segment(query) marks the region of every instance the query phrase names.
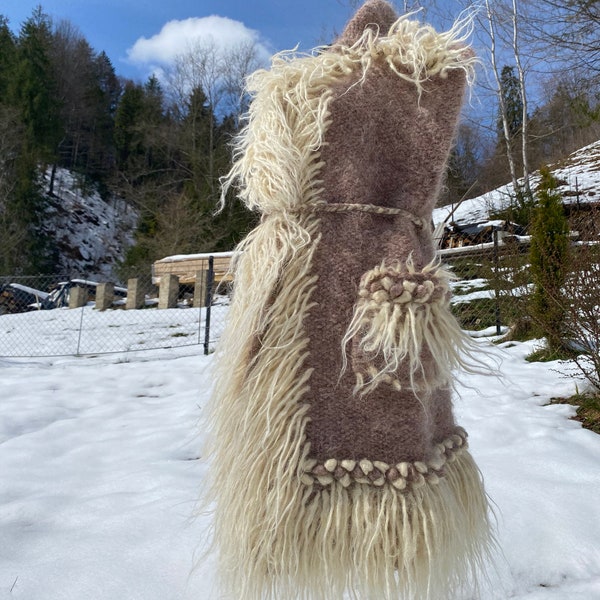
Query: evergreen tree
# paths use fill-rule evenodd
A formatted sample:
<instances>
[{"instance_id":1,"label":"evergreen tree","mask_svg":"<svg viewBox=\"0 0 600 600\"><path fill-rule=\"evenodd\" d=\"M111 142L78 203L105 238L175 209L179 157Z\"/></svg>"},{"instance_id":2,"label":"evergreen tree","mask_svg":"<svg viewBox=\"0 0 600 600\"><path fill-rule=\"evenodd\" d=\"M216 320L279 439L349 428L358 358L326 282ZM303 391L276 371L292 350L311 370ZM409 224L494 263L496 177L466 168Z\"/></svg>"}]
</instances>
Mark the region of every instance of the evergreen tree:
<instances>
[{"instance_id":1,"label":"evergreen tree","mask_svg":"<svg viewBox=\"0 0 600 600\"><path fill-rule=\"evenodd\" d=\"M13 95L21 111L21 118L26 128L26 140L30 150L34 150L41 160L49 164L56 160L58 143L62 135L56 77L50 60L52 39L50 19L38 7L22 26L18 42L17 62L13 90Z\"/></svg>"},{"instance_id":2,"label":"evergreen tree","mask_svg":"<svg viewBox=\"0 0 600 600\"><path fill-rule=\"evenodd\" d=\"M114 139L115 116L121 91L121 85L109 57L102 50L93 60L94 85L90 97L93 107L92 133L91 140L90 156L86 172L100 183L101 190L105 189L116 164L116 153Z\"/></svg>"},{"instance_id":3,"label":"evergreen tree","mask_svg":"<svg viewBox=\"0 0 600 600\"><path fill-rule=\"evenodd\" d=\"M538 194L538 202L535 208L532 225L530 254L531 272L534 288L531 303L532 316L541 333L545 336L549 353L554 354L564 349L564 340L563 331L565 312L565 302L562 290L567 273L569 258L569 231L568 222L564 214L561 196L557 190L558 184L548 167L540 169L541 179Z\"/></svg>"},{"instance_id":4,"label":"evergreen tree","mask_svg":"<svg viewBox=\"0 0 600 600\"><path fill-rule=\"evenodd\" d=\"M113 123L113 116L111 112L111 101L105 98L100 68L106 67L108 78L113 66L99 63L96 54L82 34L68 21L61 21L54 31L51 58L54 70L57 75L57 91L60 100L62 121L64 125L64 133L59 144L60 154L60 166L76 171L88 178L99 180L108 174L107 169L111 167Z\"/></svg>"},{"instance_id":5,"label":"evergreen tree","mask_svg":"<svg viewBox=\"0 0 600 600\"><path fill-rule=\"evenodd\" d=\"M503 96L510 138L515 139L521 132L523 123L523 104L519 85L519 81L512 66L504 66L501 72L501 92ZM502 136L502 124L501 117L498 118L498 130Z\"/></svg>"},{"instance_id":6,"label":"evergreen tree","mask_svg":"<svg viewBox=\"0 0 600 600\"><path fill-rule=\"evenodd\" d=\"M131 162L135 156L140 154L142 148L140 132L140 123L143 110L143 101L144 95L143 88L139 85L131 81L127 81L115 114L114 139L116 151L117 165L121 171L127 170Z\"/></svg>"},{"instance_id":7,"label":"evergreen tree","mask_svg":"<svg viewBox=\"0 0 600 600\"><path fill-rule=\"evenodd\" d=\"M108 55L103 50L94 58L95 73L97 82L104 99L105 107L107 114L114 116L118 105L119 98L121 94L121 85Z\"/></svg>"},{"instance_id":8,"label":"evergreen tree","mask_svg":"<svg viewBox=\"0 0 600 600\"><path fill-rule=\"evenodd\" d=\"M224 101L223 94L239 97L238 87L251 62L252 51L230 59L227 71L203 71L204 80L181 79L178 96L170 86L166 95L158 78L153 75L143 85L118 79L106 53L96 53L77 29L65 20L55 26L39 6L23 24L17 37L11 33L4 18L0 16L0 122L10 144L0 149L0 236L11 240L10 268L28 272L50 269L54 256L47 238L43 235L45 210L48 197L41 188L45 168L62 166L94 179L136 206L141 216L136 248L130 254L134 262L145 265L166 253L229 249L250 229L254 217L238 202L232 199L221 214L214 216L220 193L219 179L230 169L229 141L238 129L238 104ZM206 63L226 68L211 54L217 48L205 48ZM230 104L237 106L228 117L225 112Z\"/></svg>"},{"instance_id":9,"label":"evergreen tree","mask_svg":"<svg viewBox=\"0 0 600 600\"><path fill-rule=\"evenodd\" d=\"M192 90L186 103L187 112L182 121L181 128L184 135L181 141L187 167L186 188L188 193L196 199L199 210L210 210L211 203L214 199L214 193L215 183L213 179L214 158L213 154L215 147L213 136L215 125L213 113L206 96L201 88L197 87Z\"/></svg>"},{"instance_id":10,"label":"evergreen tree","mask_svg":"<svg viewBox=\"0 0 600 600\"><path fill-rule=\"evenodd\" d=\"M160 83L157 77L153 74L148 79L144 85L144 118L150 125L157 124L162 120L164 109L163 105L164 101L164 94Z\"/></svg>"},{"instance_id":11,"label":"evergreen tree","mask_svg":"<svg viewBox=\"0 0 600 600\"><path fill-rule=\"evenodd\" d=\"M14 72L16 63L16 41L14 36L8 26L8 20L0 14L0 104L9 104L9 99L8 95L10 87L10 83L14 76Z\"/></svg>"},{"instance_id":12,"label":"evergreen tree","mask_svg":"<svg viewBox=\"0 0 600 600\"><path fill-rule=\"evenodd\" d=\"M21 247L27 237L26 228L27 224L23 225L21 212L15 202L16 171L15 158L20 152L20 147L22 139L22 127L19 122L17 110L0 102L0 274L14 273L19 267Z\"/></svg>"},{"instance_id":13,"label":"evergreen tree","mask_svg":"<svg viewBox=\"0 0 600 600\"><path fill-rule=\"evenodd\" d=\"M49 18L38 7L23 25L16 44L14 59L14 69L6 86L6 98L16 112L14 129L19 132L20 139L16 147L17 151L10 163L10 175L13 179L4 200L3 210L10 221L9 230L18 235L19 243L14 247L9 261L14 268L26 273L45 272L52 269L55 256L52 251L49 237L43 231L45 203L41 187L40 168L55 161L57 154L57 147L61 132L56 93L56 81L50 61L52 38ZM3 38L5 46L8 41L5 32Z\"/></svg>"},{"instance_id":14,"label":"evergreen tree","mask_svg":"<svg viewBox=\"0 0 600 600\"><path fill-rule=\"evenodd\" d=\"M438 200L439 206L460 201L466 197L473 197L477 195L477 174L481 169L477 146L478 142L477 135L473 127L463 122L458 129L455 143L450 153L447 166L445 185Z\"/></svg>"},{"instance_id":15,"label":"evergreen tree","mask_svg":"<svg viewBox=\"0 0 600 600\"><path fill-rule=\"evenodd\" d=\"M163 89L157 77L152 74L143 86L142 112L140 119L140 134L144 155L144 162L147 169L163 172L174 167L169 162L170 151L168 119L165 114L165 101Z\"/></svg>"}]
</instances>

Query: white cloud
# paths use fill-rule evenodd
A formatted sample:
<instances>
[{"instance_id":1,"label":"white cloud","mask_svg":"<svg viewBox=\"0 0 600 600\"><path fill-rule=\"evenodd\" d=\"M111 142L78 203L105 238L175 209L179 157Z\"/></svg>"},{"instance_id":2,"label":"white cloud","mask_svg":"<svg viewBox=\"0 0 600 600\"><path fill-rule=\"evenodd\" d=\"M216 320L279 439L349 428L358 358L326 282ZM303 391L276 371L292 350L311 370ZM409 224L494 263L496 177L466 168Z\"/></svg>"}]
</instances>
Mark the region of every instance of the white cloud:
<instances>
[{"instance_id":1,"label":"white cloud","mask_svg":"<svg viewBox=\"0 0 600 600\"><path fill-rule=\"evenodd\" d=\"M259 60L264 63L270 54L268 48L262 43L258 32L248 28L241 22L224 17L214 15L200 18L196 17L183 20L174 20L166 23L159 33L149 38L140 37L127 52L130 62L143 66L153 65L155 67L161 65L165 66L171 63L179 55L183 54L196 44L204 42L225 49L231 48L241 43L254 42L257 46Z\"/></svg>"}]
</instances>

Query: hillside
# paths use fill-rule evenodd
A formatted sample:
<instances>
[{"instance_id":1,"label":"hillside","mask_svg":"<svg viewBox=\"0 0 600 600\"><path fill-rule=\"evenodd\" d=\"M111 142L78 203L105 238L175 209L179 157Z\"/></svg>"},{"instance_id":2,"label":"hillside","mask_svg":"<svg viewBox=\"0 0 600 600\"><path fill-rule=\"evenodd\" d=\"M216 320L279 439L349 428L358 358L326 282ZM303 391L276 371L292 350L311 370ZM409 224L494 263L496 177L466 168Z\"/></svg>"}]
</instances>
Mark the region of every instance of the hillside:
<instances>
[{"instance_id":1,"label":"hillside","mask_svg":"<svg viewBox=\"0 0 600 600\"><path fill-rule=\"evenodd\" d=\"M559 190L565 198L570 198L572 202L600 202L600 140L593 143L574 152L564 159L550 166L552 172L559 182ZM514 192L512 182L475 198L463 201L456 209L450 220L459 225L484 222L490 218L490 214L507 207ZM436 225L444 221L456 205L451 204L433 210L433 220ZM539 177L536 172L531 179L532 187L535 188Z\"/></svg>"},{"instance_id":2,"label":"hillside","mask_svg":"<svg viewBox=\"0 0 600 600\"><path fill-rule=\"evenodd\" d=\"M116 198L109 202L104 201L98 192L82 185L75 175L65 169L57 169L54 196L48 196L48 208L45 230L55 242L59 252L59 262L58 271L64 274L90 277L100 279L115 279L114 269L126 250L133 242L138 215L132 207L121 199ZM563 196L573 202L589 202L600 201L600 139L598 141L574 152L563 160L551 166L554 175L558 178ZM460 225L484 222L490 218L490 214L507 206L513 193L513 184L507 184L478 197L464 201L456 209L451 220ZM434 210L433 219L436 225L445 220L456 205L448 205ZM538 178L535 173L531 181L535 188ZM45 183L47 188L49 172L45 176Z\"/></svg>"},{"instance_id":3,"label":"hillside","mask_svg":"<svg viewBox=\"0 0 600 600\"><path fill-rule=\"evenodd\" d=\"M59 256L58 272L66 275L102 279L114 279L114 269L126 250L133 242L133 237L138 217L137 212L122 199L114 198L109 202L104 201L96 190L84 184L72 173L64 169L57 169L54 187L54 194L46 197L48 208L46 214L44 230L54 242L58 250ZM48 188L50 171L44 175L44 185Z\"/></svg>"}]
</instances>

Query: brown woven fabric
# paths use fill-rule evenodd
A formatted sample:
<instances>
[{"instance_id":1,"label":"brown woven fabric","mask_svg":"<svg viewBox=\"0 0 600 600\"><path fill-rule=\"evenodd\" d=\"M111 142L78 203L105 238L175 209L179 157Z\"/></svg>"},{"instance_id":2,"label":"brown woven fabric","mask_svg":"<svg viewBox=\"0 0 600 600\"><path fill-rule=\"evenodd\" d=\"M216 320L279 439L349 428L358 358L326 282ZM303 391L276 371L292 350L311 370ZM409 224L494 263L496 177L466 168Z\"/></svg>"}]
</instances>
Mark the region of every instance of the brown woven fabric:
<instances>
[{"instance_id":1,"label":"brown woven fabric","mask_svg":"<svg viewBox=\"0 0 600 600\"><path fill-rule=\"evenodd\" d=\"M369 28L378 33L385 33L398 17L390 3L379 0L375 2L371 1L366 2L357 12L350 22L346 26L340 37L336 41L337 45L351 46L353 42L360 37L365 29Z\"/></svg>"},{"instance_id":2,"label":"brown woven fabric","mask_svg":"<svg viewBox=\"0 0 600 600\"><path fill-rule=\"evenodd\" d=\"M321 240L314 259L314 271L319 275L319 292L306 324L310 354L307 365L314 370L305 401L310 404L310 420L307 431L312 457L322 461L332 457L379 460L389 462L424 460L433 443L448 437L455 429L448 389L435 389L431 396L418 396L411 390L396 391L392 386L383 384L363 396L353 393L355 377L350 368L338 382L342 368L340 343L350 323L362 274L385 261L404 263L411 255L417 268L421 268L432 260L434 253L430 230L417 226L403 215L382 216L359 212L321 214ZM340 81L330 106L331 123L327 130L322 156L323 199L329 202L369 204L401 208L429 222L440 187L463 96L465 77L461 70L451 71L446 78L436 77L426 82L420 99L415 84L400 78L385 65L374 64L361 84L351 86L352 81ZM348 25L340 39L347 45L368 26L385 31L397 17L386 2L376 0L367 3Z\"/></svg>"}]
</instances>

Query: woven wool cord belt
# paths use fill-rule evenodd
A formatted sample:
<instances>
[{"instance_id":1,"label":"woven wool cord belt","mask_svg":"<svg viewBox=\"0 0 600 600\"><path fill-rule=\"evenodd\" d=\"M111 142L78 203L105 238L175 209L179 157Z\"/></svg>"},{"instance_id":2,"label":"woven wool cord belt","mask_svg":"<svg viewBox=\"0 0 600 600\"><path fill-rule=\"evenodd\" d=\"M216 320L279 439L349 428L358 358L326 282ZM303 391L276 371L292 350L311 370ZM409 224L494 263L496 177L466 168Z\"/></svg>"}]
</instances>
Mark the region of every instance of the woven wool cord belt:
<instances>
[{"instance_id":1,"label":"woven wool cord belt","mask_svg":"<svg viewBox=\"0 0 600 600\"><path fill-rule=\"evenodd\" d=\"M298 207L283 209L264 214L284 213L289 214L316 213L335 213L340 214L363 213L384 217L395 217L399 216L404 218L420 229L425 229L431 227L431 223L409 211L401 208L384 206L375 204L326 202L321 201Z\"/></svg>"},{"instance_id":2,"label":"woven wool cord belt","mask_svg":"<svg viewBox=\"0 0 600 600\"><path fill-rule=\"evenodd\" d=\"M246 126L236 142L232 170L224 181L223 197L234 184L241 202L263 217L238 248L234 293L216 358L215 385L209 409L210 439L206 505L214 511L211 529L218 560L222 597L233 600L448 600L482 597L475 583L493 545L483 480L468 448L467 434L456 421L452 401L453 379L470 344L450 310L450 277L437 262L430 229L432 212L441 186L467 83L476 63L460 25L442 34L408 16L400 18L386 0L366 0L335 43L312 54L275 56L270 70L261 70L249 78L251 100Z\"/></svg>"},{"instance_id":3,"label":"woven wool cord belt","mask_svg":"<svg viewBox=\"0 0 600 600\"><path fill-rule=\"evenodd\" d=\"M404 209L396 207L389 207L371 204L349 203L330 203L320 202L306 208L306 210L317 212L344 213L362 212L382 216L401 216L410 221L419 228L424 228L428 226L428 222L424 219Z\"/></svg>"}]
</instances>

